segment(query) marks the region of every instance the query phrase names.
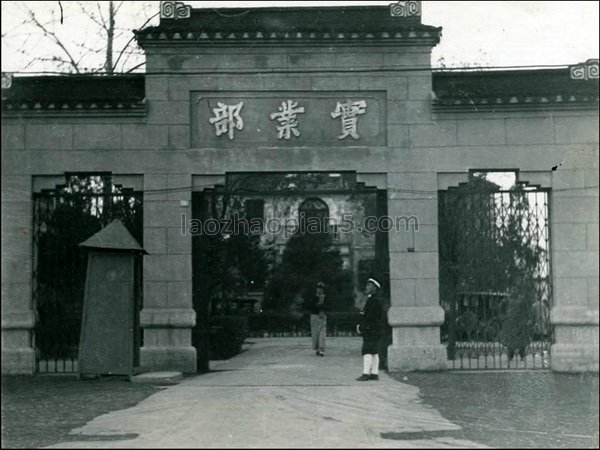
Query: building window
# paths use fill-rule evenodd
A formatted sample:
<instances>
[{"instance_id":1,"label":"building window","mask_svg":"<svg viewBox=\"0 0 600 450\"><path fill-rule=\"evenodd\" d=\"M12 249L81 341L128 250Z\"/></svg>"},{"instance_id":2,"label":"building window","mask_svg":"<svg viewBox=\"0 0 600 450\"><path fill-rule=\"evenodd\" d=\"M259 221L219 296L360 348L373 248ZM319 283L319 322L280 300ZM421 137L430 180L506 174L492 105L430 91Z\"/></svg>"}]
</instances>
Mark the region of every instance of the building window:
<instances>
[{"instance_id":1,"label":"building window","mask_svg":"<svg viewBox=\"0 0 600 450\"><path fill-rule=\"evenodd\" d=\"M244 204L245 214L246 219L251 226L253 231L257 231L257 228L260 228L260 232L262 233L264 229L264 199L247 199Z\"/></svg>"}]
</instances>

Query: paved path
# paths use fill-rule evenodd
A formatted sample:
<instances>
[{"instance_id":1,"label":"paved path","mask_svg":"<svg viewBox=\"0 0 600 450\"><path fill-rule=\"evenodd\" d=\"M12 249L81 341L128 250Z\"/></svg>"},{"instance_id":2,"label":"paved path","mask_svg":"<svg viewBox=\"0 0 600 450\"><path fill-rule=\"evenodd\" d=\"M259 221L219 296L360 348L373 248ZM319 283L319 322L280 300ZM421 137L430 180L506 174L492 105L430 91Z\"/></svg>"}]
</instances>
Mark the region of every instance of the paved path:
<instances>
[{"instance_id":1,"label":"paved path","mask_svg":"<svg viewBox=\"0 0 600 450\"><path fill-rule=\"evenodd\" d=\"M164 389L131 408L100 416L73 432L80 435L78 441L58 444L56 448L299 448L448 448L482 447L476 443L451 437L460 428L446 420L435 410L421 403L416 387L394 381L382 372L379 381L358 382L354 380L361 372L360 340L355 338L328 338L327 357L317 357L311 349L309 338L248 339L245 352L228 361L211 362L212 373L186 378L181 384ZM405 433L406 439L398 440L382 438L381 433Z\"/></svg>"}]
</instances>

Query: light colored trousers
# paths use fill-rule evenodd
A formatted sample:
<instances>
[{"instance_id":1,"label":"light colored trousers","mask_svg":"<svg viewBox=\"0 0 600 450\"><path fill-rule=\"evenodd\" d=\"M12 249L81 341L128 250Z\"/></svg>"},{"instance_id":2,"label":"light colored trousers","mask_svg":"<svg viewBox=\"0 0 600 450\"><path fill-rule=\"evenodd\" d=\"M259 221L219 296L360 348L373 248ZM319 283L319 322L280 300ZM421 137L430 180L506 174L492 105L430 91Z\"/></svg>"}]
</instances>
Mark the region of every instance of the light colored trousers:
<instances>
[{"instance_id":1,"label":"light colored trousers","mask_svg":"<svg viewBox=\"0 0 600 450\"><path fill-rule=\"evenodd\" d=\"M320 351L324 351L325 349L326 331L327 319L325 314L318 315L316 314L311 314L311 319L310 323L311 327L312 345L314 350Z\"/></svg>"}]
</instances>

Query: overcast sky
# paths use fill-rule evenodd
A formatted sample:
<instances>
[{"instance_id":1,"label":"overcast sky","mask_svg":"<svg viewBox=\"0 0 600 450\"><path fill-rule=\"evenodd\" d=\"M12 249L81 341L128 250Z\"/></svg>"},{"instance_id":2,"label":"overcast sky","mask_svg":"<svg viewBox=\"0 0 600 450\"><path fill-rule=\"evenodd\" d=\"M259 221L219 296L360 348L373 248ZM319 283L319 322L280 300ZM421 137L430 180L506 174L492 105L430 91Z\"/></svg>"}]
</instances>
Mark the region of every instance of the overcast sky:
<instances>
[{"instance_id":1,"label":"overcast sky","mask_svg":"<svg viewBox=\"0 0 600 450\"><path fill-rule=\"evenodd\" d=\"M423 1L422 6L422 20L424 24L444 27L441 43L433 50L432 62L435 66L441 57L448 65L473 65L500 66L572 64L599 57L599 1ZM254 5L259 6L290 5L357 5L366 4L389 5L393 1L257 1L253 2L205 1L188 3L196 7L211 5L217 7Z\"/></svg>"},{"instance_id":2,"label":"overcast sky","mask_svg":"<svg viewBox=\"0 0 600 450\"><path fill-rule=\"evenodd\" d=\"M441 43L433 50L432 64L437 67L444 63L447 67L466 66L492 66L496 67L576 64L592 58L598 58L599 48L599 1L537 1L469 2L423 1L422 6L422 20L425 24L443 27ZM9 42L12 33L19 30L18 24L21 19L14 8L18 2L2 1L2 71L17 71L22 69L25 55L17 53L21 43ZM230 1L187 1L194 7L296 6L373 5L389 5L392 1L255 1L238 2ZM145 19L139 12L140 4L149 2L126 2L119 25L130 28L139 28ZM27 54L45 49L43 40L29 40L26 45ZM57 2L28 2L40 10L56 9ZM80 33L88 39L93 39L86 30L79 29ZM158 11L158 1L150 8ZM43 70L34 65L27 70ZM74 2L62 1L63 6ZM77 31L73 30L70 35L77 36Z\"/></svg>"}]
</instances>

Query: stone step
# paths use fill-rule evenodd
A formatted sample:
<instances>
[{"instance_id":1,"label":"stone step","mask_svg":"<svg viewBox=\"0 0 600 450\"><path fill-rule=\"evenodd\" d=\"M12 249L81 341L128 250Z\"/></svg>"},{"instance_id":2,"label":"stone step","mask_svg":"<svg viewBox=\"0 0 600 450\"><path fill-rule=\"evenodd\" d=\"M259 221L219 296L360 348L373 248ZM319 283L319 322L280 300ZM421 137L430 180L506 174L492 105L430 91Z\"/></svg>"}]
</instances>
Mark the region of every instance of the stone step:
<instances>
[{"instance_id":1,"label":"stone step","mask_svg":"<svg viewBox=\"0 0 600 450\"><path fill-rule=\"evenodd\" d=\"M135 383L151 384L158 385L174 385L179 383L183 378L182 372L170 371L164 371L162 372L149 372L134 376L131 377L131 381Z\"/></svg>"}]
</instances>

